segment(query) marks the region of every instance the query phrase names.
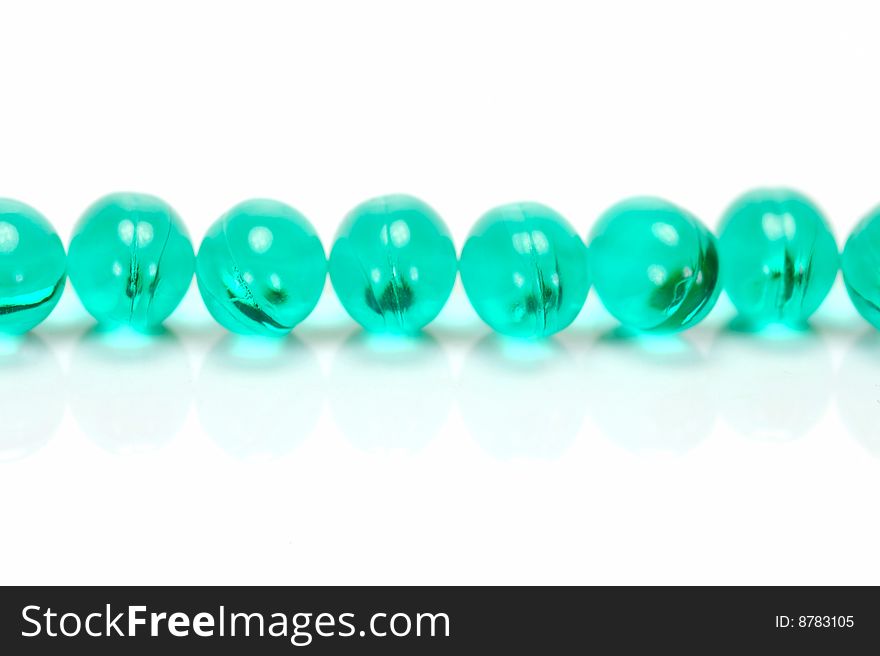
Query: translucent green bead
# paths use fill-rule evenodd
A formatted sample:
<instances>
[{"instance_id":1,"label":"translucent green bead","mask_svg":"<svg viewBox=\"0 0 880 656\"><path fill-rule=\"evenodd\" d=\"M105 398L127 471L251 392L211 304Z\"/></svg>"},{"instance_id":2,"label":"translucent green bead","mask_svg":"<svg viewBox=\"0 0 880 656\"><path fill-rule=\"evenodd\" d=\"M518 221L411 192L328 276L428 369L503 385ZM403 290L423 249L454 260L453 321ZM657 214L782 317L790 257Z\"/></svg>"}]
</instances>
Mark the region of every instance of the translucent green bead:
<instances>
[{"instance_id":1,"label":"translucent green bead","mask_svg":"<svg viewBox=\"0 0 880 656\"><path fill-rule=\"evenodd\" d=\"M75 227L69 250L68 264L71 281L85 308L101 323L113 325L130 325L139 330L149 331L156 328L173 312L184 296L192 280L195 259L192 245L185 227L175 211L161 199L145 194L117 193L103 197L88 208Z\"/></svg>"},{"instance_id":2,"label":"translucent green bead","mask_svg":"<svg viewBox=\"0 0 880 656\"><path fill-rule=\"evenodd\" d=\"M590 246L590 264L595 288L606 309L627 328L640 331L670 332L685 329L695 324L707 315L716 302L720 289L718 252L714 236L699 220L687 211L659 198L637 197L619 202L604 213L592 230Z\"/></svg>"},{"instance_id":3,"label":"translucent green bead","mask_svg":"<svg viewBox=\"0 0 880 656\"><path fill-rule=\"evenodd\" d=\"M329 259L329 273L335 291L346 311L369 332L412 333L419 331L437 316L447 301L453 287L457 271L455 248L447 227L435 211L419 199L404 195L390 195L369 200L357 206L347 215L338 231Z\"/></svg>"},{"instance_id":4,"label":"translucent green bead","mask_svg":"<svg viewBox=\"0 0 880 656\"><path fill-rule=\"evenodd\" d=\"M719 248L723 283L728 296L742 317L755 324L775 322L799 324L805 321L820 305L832 287L839 265L838 249L825 218L813 202L797 191L786 189L758 189L749 192L737 199L726 212L720 225Z\"/></svg>"},{"instance_id":5,"label":"translucent green bead","mask_svg":"<svg viewBox=\"0 0 880 656\"><path fill-rule=\"evenodd\" d=\"M876 328L880 329L880 206L877 206L860 221L850 235L845 245L841 261L841 268L848 293L857 311Z\"/></svg>"},{"instance_id":6,"label":"translucent green bead","mask_svg":"<svg viewBox=\"0 0 880 656\"><path fill-rule=\"evenodd\" d=\"M292 207L273 200L255 199L238 204L210 227L199 249L196 266L198 287L208 310L219 323L232 332L248 334L285 335L312 311L319 300L326 278L326 257L320 241L313 227L305 217Z\"/></svg>"},{"instance_id":7,"label":"translucent green bead","mask_svg":"<svg viewBox=\"0 0 880 656\"><path fill-rule=\"evenodd\" d=\"M590 286L586 247L577 233L563 217L551 208L537 203L514 203L495 208L483 215L474 226L463 248L460 265L462 280L467 296L478 315L497 332L511 336L527 338L548 336L561 330L571 323L582 309Z\"/></svg>"},{"instance_id":8,"label":"translucent green bead","mask_svg":"<svg viewBox=\"0 0 880 656\"><path fill-rule=\"evenodd\" d=\"M0 333L19 334L30 330L45 319L56 305L63 291L66 271L66 259L63 244L50 223L35 209L23 203L9 199L0 199Z\"/></svg>"}]
</instances>

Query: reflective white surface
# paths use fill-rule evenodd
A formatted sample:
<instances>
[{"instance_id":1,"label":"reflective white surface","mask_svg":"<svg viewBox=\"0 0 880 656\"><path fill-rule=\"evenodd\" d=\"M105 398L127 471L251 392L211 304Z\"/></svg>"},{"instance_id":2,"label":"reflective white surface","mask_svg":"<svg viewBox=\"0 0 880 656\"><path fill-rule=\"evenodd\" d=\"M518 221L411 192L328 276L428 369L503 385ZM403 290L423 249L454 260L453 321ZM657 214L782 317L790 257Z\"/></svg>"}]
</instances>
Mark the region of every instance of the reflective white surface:
<instances>
[{"instance_id":1,"label":"reflective white surface","mask_svg":"<svg viewBox=\"0 0 880 656\"><path fill-rule=\"evenodd\" d=\"M625 338L593 297L572 329L543 344L498 339L479 323L459 289L431 331L417 341L371 337L353 327L330 292L294 336L282 342L232 337L211 324L193 289L163 337L97 332L70 293L55 316L25 340L6 340L0 359L0 410L5 424L0 443L0 493L8 536L0 569L5 582L424 582L872 582L873 509L880 483L880 341L850 308L840 284L810 331L746 334L731 328L726 298L705 323L680 337ZM850 555L832 566L814 562L840 550Z\"/></svg>"},{"instance_id":2,"label":"reflective white surface","mask_svg":"<svg viewBox=\"0 0 880 656\"><path fill-rule=\"evenodd\" d=\"M155 341L97 332L69 291L52 317L25 341L0 342L0 583L879 583L877 505L880 498L880 337L855 314L839 285L806 335L744 335L723 302L704 324L678 338L626 340L591 295L583 315L555 341L527 346L493 338L458 293L425 338L411 344L364 337L342 313L329 288L317 311L281 345L237 340L214 325L192 292ZM344 213L368 197L401 191L423 197L445 218L459 248L476 218L498 204L533 199L557 209L585 236L602 211L629 194L656 194L683 205L714 228L728 202L749 187L780 184L803 189L827 212L839 242L880 196L878 3L744 0L735 3L466 0L424 4L397 0L123 2L42 0L0 3L0 195L23 199L47 215L66 242L79 213L105 192L129 190L158 194L180 212L197 244L212 221L246 197L275 197L298 208L314 223L327 251Z\"/></svg>"}]
</instances>

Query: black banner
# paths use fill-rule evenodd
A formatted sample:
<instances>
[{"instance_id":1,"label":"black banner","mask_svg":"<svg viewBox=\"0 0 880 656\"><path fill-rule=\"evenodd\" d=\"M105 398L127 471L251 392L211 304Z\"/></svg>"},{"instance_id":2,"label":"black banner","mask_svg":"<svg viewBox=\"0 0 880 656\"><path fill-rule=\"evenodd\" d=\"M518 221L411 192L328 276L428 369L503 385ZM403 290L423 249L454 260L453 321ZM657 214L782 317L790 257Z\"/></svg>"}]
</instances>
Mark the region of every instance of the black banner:
<instances>
[{"instance_id":1,"label":"black banner","mask_svg":"<svg viewBox=\"0 0 880 656\"><path fill-rule=\"evenodd\" d=\"M571 653L575 650L613 647L615 652L649 648L680 653L714 653L720 648L777 653L816 650L838 653L877 644L880 633L878 590L871 588L759 588L677 587L673 588L419 587L211 587L189 588L149 587L37 587L0 589L0 653L11 654L243 653L252 654L360 654Z\"/></svg>"}]
</instances>

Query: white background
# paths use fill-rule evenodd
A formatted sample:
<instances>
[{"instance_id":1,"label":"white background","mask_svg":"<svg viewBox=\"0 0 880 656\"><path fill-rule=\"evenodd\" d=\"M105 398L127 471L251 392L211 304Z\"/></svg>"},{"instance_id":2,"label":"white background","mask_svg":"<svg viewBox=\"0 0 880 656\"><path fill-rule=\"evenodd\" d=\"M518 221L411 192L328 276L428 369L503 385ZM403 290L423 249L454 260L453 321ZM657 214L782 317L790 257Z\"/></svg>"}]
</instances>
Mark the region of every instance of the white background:
<instances>
[{"instance_id":1,"label":"white background","mask_svg":"<svg viewBox=\"0 0 880 656\"><path fill-rule=\"evenodd\" d=\"M252 344L224 336L192 292L169 323L164 340L101 339L69 288L55 314L26 341L0 343L0 583L405 583L880 583L876 516L880 489L880 340L836 288L807 335L744 336L725 328L733 313L724 297L708 320L679 338L625 342L607 336L614 325L592 294L576 325L544 345L519 346L494 340L459 292L420 344L365 339L341 310L329 287L316 312L283 344ZM421 195L446 218L460 247L473 221L490 206L525 198L550 203L585 234L600 211L627 194L660 194L691 209L713 227L731 198L753 185L786 184L805 190L827 211L839 240L880 197L880 42L876 4L868 2L355 2L42 2L0 2L0 195L24 200L48 215L66 241L80 212L99 195L120 189L156 193L178 208L197 243L209 224L238 200L263 195L288 201L312 219L328 248L341 216L364 198L397 191Z\"/></svg>"}]
</instances>

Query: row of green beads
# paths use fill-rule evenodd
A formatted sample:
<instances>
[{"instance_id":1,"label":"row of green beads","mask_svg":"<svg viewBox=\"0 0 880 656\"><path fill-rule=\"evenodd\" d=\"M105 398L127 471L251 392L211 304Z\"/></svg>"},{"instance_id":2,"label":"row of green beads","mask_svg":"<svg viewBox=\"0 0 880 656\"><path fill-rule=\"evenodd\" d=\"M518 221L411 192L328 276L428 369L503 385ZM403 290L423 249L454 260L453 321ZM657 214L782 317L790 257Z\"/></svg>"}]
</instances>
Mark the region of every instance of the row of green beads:
<instances>
[{"instance_id":1,"label":"row of green beads","mask_svg":"<svg viewBox=\"0 0 880 656\"><path fill-rule=\"evenodd\" d=\"M368 331L415 333L432 321L446 304L459 269L466 294L479 316L499 333L523 337L548 336L568 326L580 311L592 284L607 310L630 330L676 332L698 323L712 308L723 285L741 315L755 325L774 321L800 325L817 309L829 291L841 262L831 230L817 206L802 194L788 189L759 189L738 198L723 216L718 240L692 213L659 198L641 197L621 201L603 214L591 232L589 249L569 223L550 207L535 203L515 203L490 210L473 226L458 261L449 230L432 207L408 195L385 196L362 203L344 218L328 260L312 224L295 209L273 200L249 200L234 207L211 226L196 257L186 228L173 208L152 195L126 193L107 195L88 208L75 227L67 257L59 237L39 212L17 201L0 199L0 331L25 333L47 317L59 299L67 272L85 308L101 323L130 325L148 331L157 327L178 307L195 273L207 309L218 322L235 333L286 334L313 310L323 290L327 272L345 310ZM847 288L859 313L880 329L880 207L859 223L846 244L841 264Z\"/></svg>"}]
</instances>

